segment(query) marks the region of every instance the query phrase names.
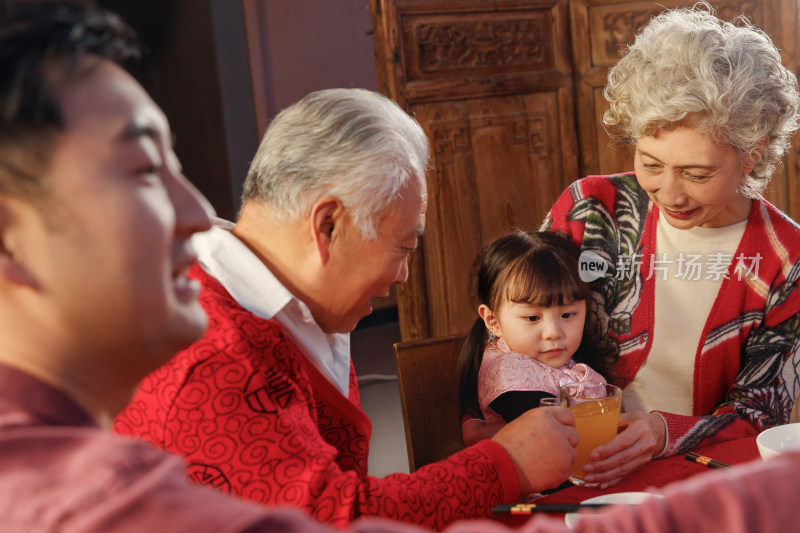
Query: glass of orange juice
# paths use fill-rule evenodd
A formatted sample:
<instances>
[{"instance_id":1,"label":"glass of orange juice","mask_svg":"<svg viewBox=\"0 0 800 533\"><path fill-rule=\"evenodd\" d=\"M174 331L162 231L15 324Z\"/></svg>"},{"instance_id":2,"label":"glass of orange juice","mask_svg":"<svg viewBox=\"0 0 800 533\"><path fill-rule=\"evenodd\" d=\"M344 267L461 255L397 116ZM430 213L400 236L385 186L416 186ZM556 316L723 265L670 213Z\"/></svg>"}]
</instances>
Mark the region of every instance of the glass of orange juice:
<instances>
[{"instance_id":1,"label":"glass of orange juice","mask_svg":"<svg viewBox=\"0 0 800 533\"><path fill-rule=\"evenodd\" d=\"M539 399L539 407L552 406L560 406L559 398L557 397L544 397Z\"/></svg>"},{"instance_id":2,"label":"glass of orange juice","mask_svg":"<svg viewBox=\"0 0 800 533\"><path fill-rule=\"evenodd\" d=\"M579 485L588 485L583 479L584 475L583 466L589 462L589 455L593 450L609 441L617 434L622 392L620 388L611 384L588 383L570 383L561 386L559 392L560 405L568 408L573 412L579 437L579 442L576 448L577 457L572 466L572 472L569 480L573 483Z\"/></svg>"}]
</instances>

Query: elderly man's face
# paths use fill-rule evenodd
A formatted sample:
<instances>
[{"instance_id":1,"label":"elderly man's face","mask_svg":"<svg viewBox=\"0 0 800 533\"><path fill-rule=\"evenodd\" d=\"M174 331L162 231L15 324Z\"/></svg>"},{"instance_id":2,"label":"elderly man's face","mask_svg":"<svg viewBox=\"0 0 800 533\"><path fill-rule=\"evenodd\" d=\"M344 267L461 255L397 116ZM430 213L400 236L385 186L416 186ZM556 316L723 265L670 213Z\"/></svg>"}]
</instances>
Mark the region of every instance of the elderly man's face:
<instances>
[{"instance_id":1,"label":"elderly man's face","mask_svg":"<svg viewBox=\"0 0 800 533\"><path fill-rule=\"evenodd\" d=\"M106 378L137 379L162 363L178 349L201 335L207 320L198 302L199 286L184 275L195 257L189 245L191 234L210 228L208 204L186 179L171 145L169 126L165 116L136 81L122 69L111 62L90 58L94 65L87 75L75 81L61 82L57 71L52 72L66 122L66 132L59 138L45 180L52 211L31 219L26 237L32 257L31 268L52 316L49 324L64 349L80 353L82 358L94 355L98 373L113 372Z\"/></svg>"},{"instance_id":2,"label":"elderly man's face","mask_svg":"<svg viewBox=\"0 0 800 533\"><path fill-rule=\"evenodd\" d=\"M426 191L415 184L411 184L402 190L402 199L386 211L378 225L378 237L375 241L364 239L347 216L342 241L334 248L328 279L327 295L321 299L325 308L315 314L315 318L326 333L353 331L360 319L372 312L371 299L388 297L392 285L405 282L408 276L408 257L417 247L419 237L424 230L427 199Z\"/></svg>"}]
</instances>

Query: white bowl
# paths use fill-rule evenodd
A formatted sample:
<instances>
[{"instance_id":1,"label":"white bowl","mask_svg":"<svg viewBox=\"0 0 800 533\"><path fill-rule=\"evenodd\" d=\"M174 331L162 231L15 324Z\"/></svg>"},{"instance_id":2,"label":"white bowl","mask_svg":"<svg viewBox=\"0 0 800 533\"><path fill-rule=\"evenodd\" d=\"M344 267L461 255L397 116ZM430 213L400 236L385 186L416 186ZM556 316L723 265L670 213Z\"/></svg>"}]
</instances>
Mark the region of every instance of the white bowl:
<instances>
[{"instance_id":1,"label":"white bowl","mask_svg":"<svg viewBox=\"0 0 800 533\"><path fill-rule=\"evenodd\" d=\"M580 503L605 503L612 504L616 503L637 504L651 497L662 497L664 495L644 492L621 492L619 493L612 493L599 496L585 500ZM580 516L579 513L567 513L565 516L565 521L568 527L575 527ZM587 509L581 512L589 512ZM595 511L598 511L603 508L599 508Z\"/></svg>"},{"instance_id":2,"label":"white bowl","mask_svg":"<svg viewBox=\"0 0 800 533\"><path fill-rule=\"evenodd\" d=\"M800 423L792 423L767 429L759 434L756 441L758 450L763 460L794 450L800 450Z\"/></svg>"}]
</instances>

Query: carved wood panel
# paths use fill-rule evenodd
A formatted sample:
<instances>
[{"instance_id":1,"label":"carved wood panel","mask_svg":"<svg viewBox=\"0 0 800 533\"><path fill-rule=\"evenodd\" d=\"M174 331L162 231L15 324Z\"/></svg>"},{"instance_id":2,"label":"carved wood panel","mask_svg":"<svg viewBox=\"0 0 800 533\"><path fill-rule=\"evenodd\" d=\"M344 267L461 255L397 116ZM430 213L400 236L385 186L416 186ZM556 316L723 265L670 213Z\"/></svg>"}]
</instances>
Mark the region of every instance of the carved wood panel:
<instances>
[{"instance_id":1,"label":"carved wood panel","mask_svg":"<svg viewBox=\"0 0 800 533\"><path fill-rule=\"evenodd\" d=\"M631 146L612 143L602 125L602 114L608 108L602 93L608 71L637 30L662 8L694 3L596 0L371 0L379 88L416 117L432 141L433 166L428 175L429 203L427 228L419 251L412 256L409 282L397 290L402 339L409 340L466 332L475 318L474 275L479 252L486 243L514 227L536 229L560 191L570 182L586 174L632 170ZM743 13L765 30L782 50L785 65L798 72L798 0L712 0L721 18L729 19ZM800 141L796 141L783 169L774 177L766 196L778 207L800 220Z\"/></svg>"},{"instance_id":2,"label":"carved wood panel","mask_svg":"<svg viewBox=\"0 0 800 533\"><path fill-rule=\"evenodd\" d=\"M514 227L531 228L539 225L553 201L565 186L561 161L550 154L562 152L557 123L557 92L421 104L415 108L415 113L432 141L435 166L429 177L429 188L437 193L430 195L428 225L424 241L423 267L426 279L430 329L436 332L448 331L454 324L462 330L476 318L474 299L471 294L475 285L474 274L478 252L489 241Z\"/></svg>"},{"instance_id":3,"label":"carved wood panel","mask_svg":"<svg viewBox=\"0 0 800 533\"><path fill-rule=\"evenodd\" d=\"M514 227L538 227L555 198L578 172L572 77L567 36L566 0L515 1L372 0L379 88L416 117L432 141L433 166L428 175L429 199L426 235L412 259L409 282L397 290L402 339L407 340L465 332L477 316L472 296L473 272L480 251L485 244Z\"/></svg>"}]
</instances>

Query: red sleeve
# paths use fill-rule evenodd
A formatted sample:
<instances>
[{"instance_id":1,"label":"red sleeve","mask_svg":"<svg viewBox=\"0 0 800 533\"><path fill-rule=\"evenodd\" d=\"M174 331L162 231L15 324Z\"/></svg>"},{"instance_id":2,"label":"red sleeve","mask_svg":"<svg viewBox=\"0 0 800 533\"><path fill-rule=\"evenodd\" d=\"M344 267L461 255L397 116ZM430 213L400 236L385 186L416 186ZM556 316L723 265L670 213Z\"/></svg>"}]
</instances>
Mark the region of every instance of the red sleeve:
<instances>
[{"instance_id":1,"label":"red sleeve","mask_svg":"<svg viewBox=\"0 0 800 533\"><path fill-rule=\"evenodd\" d=\"M262 504L298 507L319 520L342 528L359 515L379 516L413 523L438 530L457 519L488 516L493 505L514 502L519 494L519 481L511 459L501 446L490 440L468 448L443 461L425 467L412 474L394 474L381 479L365 475L371 425L356 403L340 394L315 369L284 334L278 322L261 320L247 313L210 308L213 302L204 300L212 322L204 338L179 354L169 365L144 380L132 404L117 420L115 430L140 436L185 457L192 480L210 486Z\"/></svg>"},{"instance_id":2,"label":"red sleeve","mask_svg":"<svg viewBox=\"0 0 800 533\"><path fill-rule=\"evenodd\" d=\"M581 221L569 220L568 215L574 206L575 200L573 196L573 191L579 187L579 182L574 182L561 194L551 208L541 228L542 230L566 233L571 237L576 246L580 247L583 237L585 223Z\"/></svg>"},{"instance_id":3,"label":"red sleeve","mask_svg":"<svg viewBox=\"0 0 800 533\"><path fill-rule=\"evenodd\" d=\"M563 191L551 208L540 229L544 231L556 231L564 233L571 237L576 246L581 247L585 230L585 213L575 213L575 204L581 199L592 197L594 201L605 205L607 209L614 205L616 190L606 176L587 176L572 183Z\"/></svg>"}]
</instances>

